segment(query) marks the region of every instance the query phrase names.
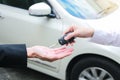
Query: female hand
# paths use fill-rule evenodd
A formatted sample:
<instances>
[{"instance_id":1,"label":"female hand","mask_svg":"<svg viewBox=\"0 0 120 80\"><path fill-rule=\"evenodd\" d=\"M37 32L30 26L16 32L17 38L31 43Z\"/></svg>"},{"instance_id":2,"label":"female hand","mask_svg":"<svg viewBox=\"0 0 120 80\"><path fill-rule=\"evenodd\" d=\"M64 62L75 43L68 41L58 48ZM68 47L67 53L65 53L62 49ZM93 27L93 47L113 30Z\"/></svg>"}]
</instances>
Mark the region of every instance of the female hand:
<instances>
[{"instance_id":1,"label":"female hand","mask_svg":"<svg viewBox=\"0 0 120 80\"><path fill-rule=\"evenodd\" d=\"M75 26L71 26L67 28L64 32L64 34L70 33L65 37L65 40L68 40L72 38L72 37L76 37L83 38L92 37L94 33L94 29L90 27L86 27L78 26L80 27ZM74 41L69 44L72 44L76 41Z\"/></svg>"}]
</instances>

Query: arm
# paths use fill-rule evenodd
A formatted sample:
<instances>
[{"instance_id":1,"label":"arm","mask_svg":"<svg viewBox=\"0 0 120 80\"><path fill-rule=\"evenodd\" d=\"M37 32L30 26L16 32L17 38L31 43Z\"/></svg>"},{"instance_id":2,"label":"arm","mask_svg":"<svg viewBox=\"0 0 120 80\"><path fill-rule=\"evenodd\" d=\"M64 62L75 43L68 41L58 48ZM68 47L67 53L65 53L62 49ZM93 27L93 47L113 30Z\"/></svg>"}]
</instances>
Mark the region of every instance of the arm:
<instances>
[{"instance_id":1,"label":"arm","mask_svg":"<svg viewBox=\"0 0 120 80\"><path fill-rule=\"evenodd\" d=\"M120 46L120 24L119 20L120 22L120 16L119 18L120 14L120 10L119 9L113 13L109 15L104 18L96 20L91 20L85 21L90 25L88 26L82 26L76 27L78 26L73 26L69 27L66 31L65 29L64 35L65 34L69 32L73 32L71 33L67 36L64 38L67 40L71 38L72 37L86 38L91 37L91 40L90 41L101 44L107 45Z\"/></svg>"},{"instance_id":2,"label":"arm","mask_svg":"<svg viewBox=\"0 0 120 80\"><path fill-rule=\"evenodd\" d=\"M112 27L114 28L109 29L111 28L106 28L96 29L89 27L82 27L78 26L80 27L72 26L70 27L66 30L64 34L68 33L66 32L72 32L64 38L66 39L64 40L67 40L71 38L72 37L87 38L91 38L90 41L96 43L106 45L120 46L120 29L118 28Z\"/></svg>"},{"instance_id":3,"label":"arm","mask_svg":"<svg viewBox=\"0 0 120 80\"><path fill-rule=\"evenodd\" d=\"M95 30L94 34L91 39L90 41L93 42L100 44L107 45L117 46L120 47L120 31L119 27L116 31L116 29L103 29Z\"/></svg>"},{"instance_id":4,"label":"arm","mask_svg":"<svg viewBox=\"0 0 120 80\"><path fill-rule=\"evenodd\" d=\"M17 44L15 45L0 45L0 67L26 67L27 65L27 55L26 52L27 54L26 50L26 46L23 44Z\"/></svg>"},{"instance_id":5,"label":"arm","mask_svg":"<svg viewBox=\"0 0 120 80\"><path fill-rule=\"evenodd\" d=\"M32 47L27 48L28 56L28 58L38 58L42 60L51 62L54 61L61 59L68 56L72 54L73 50L73 48L67 48L66 46L62 46L58 48L53 48L55 49L43 46L34 46Z\"/></svg>"},{"instance_id":6,"label":"arm","mask_svg":"<svg viewBox=\"0 0 120 80\"><path fill-rule=\"evenodd\" d=\"M71 54L73 50L72 48L67 48L66 46L58 47L60 48L55 48L53 49L48 47L42 46L35 46L27 48L26 47L24 44L21 44L17 45L19 44L15 44L13 45L0 45L0 67L27 67L27 58L38 58L42 60L48 61L50 62L58 60L70 55Z\"/></svg>"}]
</instances>

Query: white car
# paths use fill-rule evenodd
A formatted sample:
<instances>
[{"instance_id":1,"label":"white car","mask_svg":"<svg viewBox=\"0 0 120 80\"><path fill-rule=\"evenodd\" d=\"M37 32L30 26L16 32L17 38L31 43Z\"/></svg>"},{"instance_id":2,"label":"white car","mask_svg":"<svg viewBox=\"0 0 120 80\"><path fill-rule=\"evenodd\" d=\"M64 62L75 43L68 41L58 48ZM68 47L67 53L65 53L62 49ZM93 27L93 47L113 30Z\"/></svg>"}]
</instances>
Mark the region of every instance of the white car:
<instances>
[{"instance_id":1,"label":"white car","mask_svg":"<svg viewBox=\"0 0 120 80\"><path fill-rule=\"evenodd\" d=\"M90 26L99 28L100 27L111 26L115 25L120 26L119 20L120 12L117 16L116 13L120 11L119 6L119 0L0 0L0 43L3 44L19 44L24 43L28 46L39 45L51 47L55 48L60 46L62 46L58 44L56 45L54 44L58 43L58 39L61 37L64 30L71 25L85 26L89 27ZM55 61L56 62L48 62L37 59L28 59L28 67L35 70L39 71L57 78L63 80L120 80L120 48L118 47L108 46L97 44L90 42L89 43L89 38L85 39L86 38L75 38L76 42L73 46L74 50L73 54L63 59ZM109 20L113 20L111 24L111 21L109 24Z\"/></svg>"}]
</instances>

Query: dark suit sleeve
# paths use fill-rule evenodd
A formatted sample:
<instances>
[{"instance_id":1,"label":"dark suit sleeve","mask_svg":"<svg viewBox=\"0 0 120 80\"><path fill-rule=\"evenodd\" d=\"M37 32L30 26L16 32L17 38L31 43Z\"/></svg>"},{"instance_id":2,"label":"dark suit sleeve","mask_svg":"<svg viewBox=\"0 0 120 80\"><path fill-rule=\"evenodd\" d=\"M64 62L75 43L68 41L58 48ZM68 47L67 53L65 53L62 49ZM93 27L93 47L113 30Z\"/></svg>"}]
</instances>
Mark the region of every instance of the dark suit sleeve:
<instances>
[{"instance_id":1,"label":"dark suit sleeve","mask_svg":"<svg viewBox=\"0 0 120 80\"><path fill-rule=\"evenodd\" d=\"M26 46L23 44L18 44L12 45L8 44L10 45L0 45L0 67L27 67L27 55Z\"/></svg>"}]
</instances>

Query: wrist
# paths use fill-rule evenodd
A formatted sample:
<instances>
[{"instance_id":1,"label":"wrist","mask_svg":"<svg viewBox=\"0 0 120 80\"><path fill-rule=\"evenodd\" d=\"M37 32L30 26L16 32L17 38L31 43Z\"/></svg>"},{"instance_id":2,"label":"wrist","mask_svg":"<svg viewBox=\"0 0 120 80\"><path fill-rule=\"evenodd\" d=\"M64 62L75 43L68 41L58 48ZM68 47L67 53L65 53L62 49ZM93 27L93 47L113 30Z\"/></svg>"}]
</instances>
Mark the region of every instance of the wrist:
<instances>
[{"instance_id":1,"label":"wrist","mask_svg":"<svg viewBox=\"0 0 120 80\"><path fill-rule=\"evenodd\" d=\"M27 57L29 58L33 58L34 51L33 48L27 48Z\"/></svg>"},{"instance_id":2,"label":"wrist","mask_svg":"<svg viewBox=\"0 0 120 80\"><path fill-rule=\"evenodd\" d=\"M94 33L94 30L95 29L91 28L87 30L90 31L88 33L88 37L93 37Z\"/></svg>"}]
</instances>

